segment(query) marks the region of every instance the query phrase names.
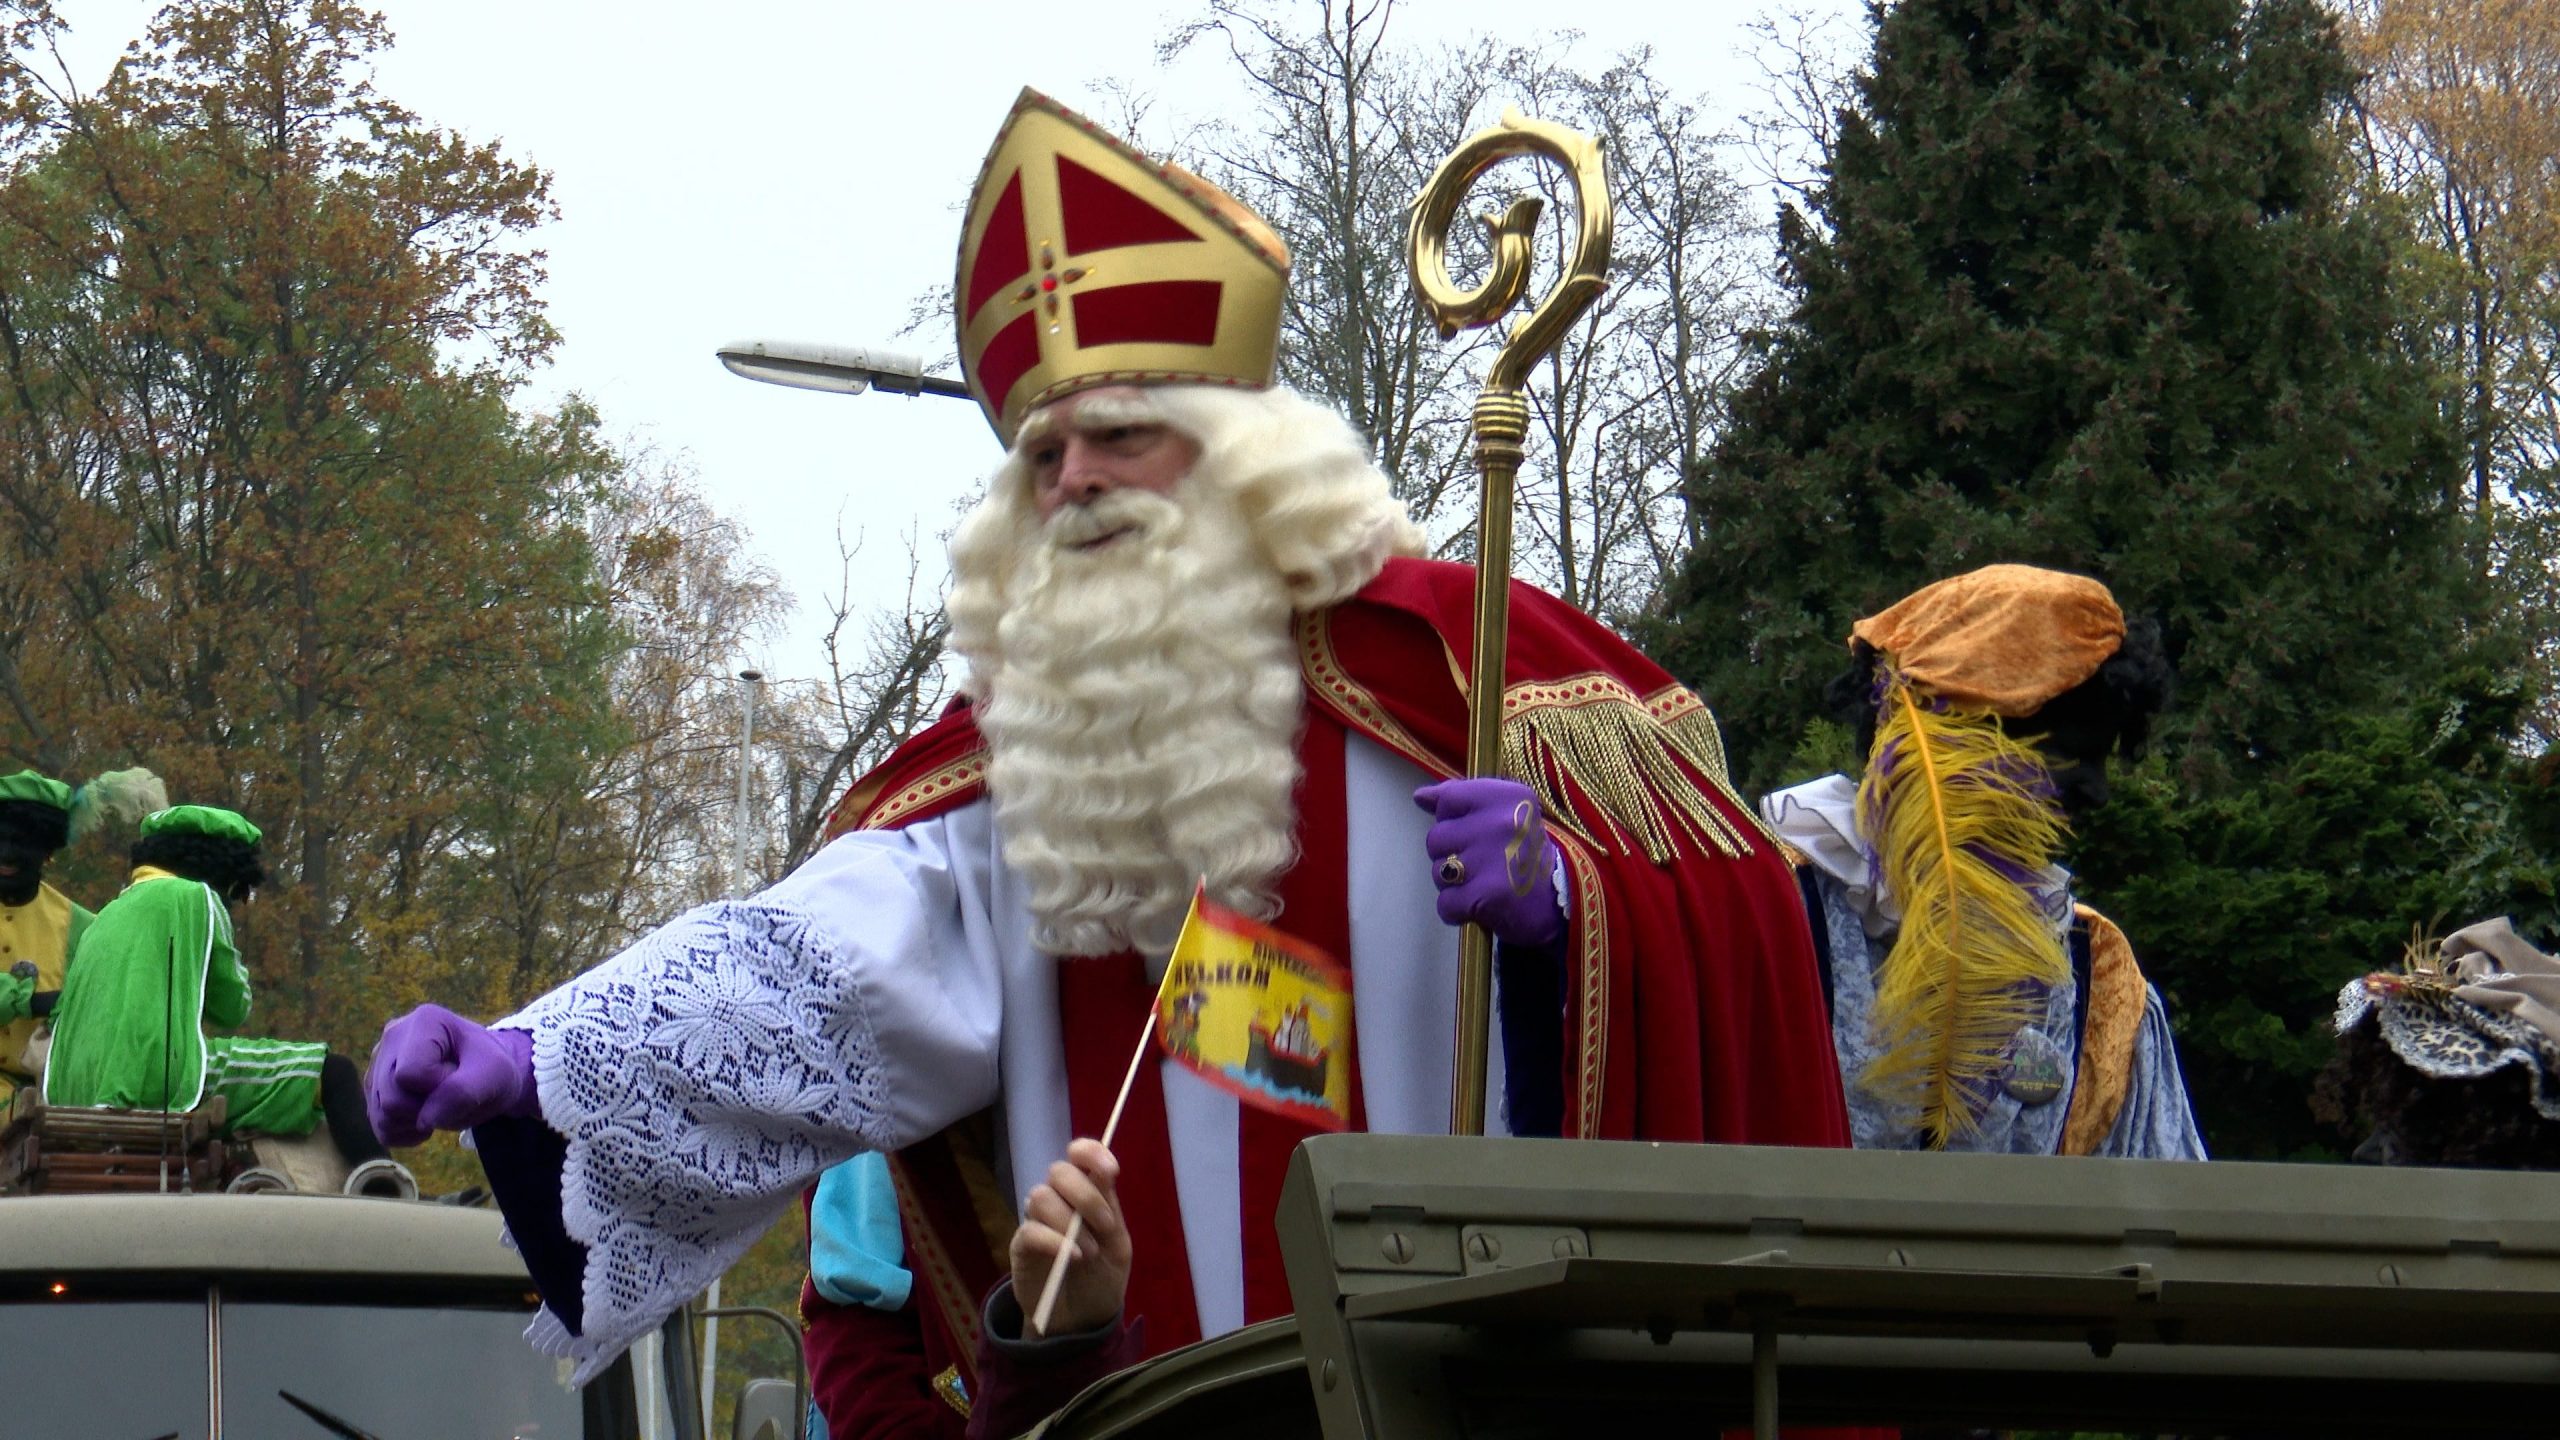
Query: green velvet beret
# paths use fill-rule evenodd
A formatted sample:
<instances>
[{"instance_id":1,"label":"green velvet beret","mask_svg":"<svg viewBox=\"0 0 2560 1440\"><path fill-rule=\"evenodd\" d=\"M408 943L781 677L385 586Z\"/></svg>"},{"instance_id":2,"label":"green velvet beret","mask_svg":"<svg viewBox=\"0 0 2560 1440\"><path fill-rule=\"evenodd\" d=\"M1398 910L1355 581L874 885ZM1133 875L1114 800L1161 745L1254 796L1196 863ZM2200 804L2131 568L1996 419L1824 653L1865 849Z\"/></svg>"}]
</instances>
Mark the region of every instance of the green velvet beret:
<instances>
[{"instance_id":1,"label":"green velvet beret","mask_svg":"<svg viewBox=\"0 0 2560 1440\"><path fill-rule=\"evenodd\" d=\"M261 843L261 831L244 817L227 809L197 805L180 805L156 811L141 822L138 832L145 838L166 833L197 834L232 840L251 846Z\"/></svg>"},{"instance_id":2,"label":"green velvet beret","mask_svg":"<svg viewBox=\"0 0 2560 1440\"><path fill-rule=\"evenodd\" d=\"M27 801L41 803L67 812L71 809L74 791L69 785L30 769L0 778L0 801Z\"/></svg>"}]
</instances>

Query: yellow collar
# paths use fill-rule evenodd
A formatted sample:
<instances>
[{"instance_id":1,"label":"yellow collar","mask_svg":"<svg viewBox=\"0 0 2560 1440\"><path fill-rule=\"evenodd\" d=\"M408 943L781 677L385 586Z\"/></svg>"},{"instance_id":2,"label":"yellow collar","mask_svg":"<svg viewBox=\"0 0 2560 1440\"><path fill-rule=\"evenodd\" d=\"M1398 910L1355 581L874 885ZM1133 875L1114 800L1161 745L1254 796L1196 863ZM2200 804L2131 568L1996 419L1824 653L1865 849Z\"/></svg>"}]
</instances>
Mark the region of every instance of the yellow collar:
<instances>
[{"instance_id":1,"label":"yellow collar","mask_svg":"<svg viewBox=\"0 0 2560 1440\"><path fill-rule=\"evenodd\" d=\"M135 866L128 879L128 887L149 880L167 878L173 879L182 878L162 868L148 864Z\"/></svg>"}]
</instances>

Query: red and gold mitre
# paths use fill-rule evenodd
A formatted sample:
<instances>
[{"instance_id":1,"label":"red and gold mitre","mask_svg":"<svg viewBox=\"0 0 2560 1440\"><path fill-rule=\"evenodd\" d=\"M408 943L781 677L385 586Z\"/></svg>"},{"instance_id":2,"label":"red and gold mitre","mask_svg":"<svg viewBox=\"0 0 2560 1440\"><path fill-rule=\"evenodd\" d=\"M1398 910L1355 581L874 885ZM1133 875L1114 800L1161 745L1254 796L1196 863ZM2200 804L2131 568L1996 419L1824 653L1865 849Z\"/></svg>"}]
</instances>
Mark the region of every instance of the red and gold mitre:
<instances>
[{"instance_id":1,"label":"red and gold mitre","mask_svg":"<svg viewBox=\"0 0 2560 1440\"><path fill-rule=\"evenodd\" d=\"M968 206L955 283L959 352L969 388L1008 447L1029 411L1074 392L1117 383L1201 383L1263 388L1272 384L1289 257L1269 224L1228 195L1178 167L1151 160L1034 89L1024 89L995 141Z\"/></svg>"}]
</instances>

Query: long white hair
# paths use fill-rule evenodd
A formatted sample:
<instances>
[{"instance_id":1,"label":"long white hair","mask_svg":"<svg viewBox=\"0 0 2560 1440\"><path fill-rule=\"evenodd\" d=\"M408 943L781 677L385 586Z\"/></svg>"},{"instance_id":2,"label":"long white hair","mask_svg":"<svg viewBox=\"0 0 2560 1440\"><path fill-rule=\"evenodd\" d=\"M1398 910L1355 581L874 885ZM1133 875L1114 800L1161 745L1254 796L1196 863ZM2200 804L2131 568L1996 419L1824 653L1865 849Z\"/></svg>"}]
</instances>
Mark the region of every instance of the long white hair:
<instances>
[{"instance_id":1,"label":"long white hair","mask_svg":"<svg viewBox=\"0 0 2560 1440\"><path fill-rule=\"evenodd\" d=\"M1121 421L1152 419L1197 442L1201 456L1171 497L1124 489L1041 520L1031 497L1027 445L1043 433L1035 418L952 543L951 638L992 753L989 784L1006 861L1025 882L1038 945L1073 955L1168 947L1198 878L1224 903L1264 917L1276 911L1276 881L1294 858L1295 741L1303 698L1289 616L1347 599L1394 555L1419 553L1420 537L1355 433L1336 415L1294 393L1184 386L1093 397ZM1090 554L1075 545L1124 526L1135 532Z\"/></svg>"}]
</instances>

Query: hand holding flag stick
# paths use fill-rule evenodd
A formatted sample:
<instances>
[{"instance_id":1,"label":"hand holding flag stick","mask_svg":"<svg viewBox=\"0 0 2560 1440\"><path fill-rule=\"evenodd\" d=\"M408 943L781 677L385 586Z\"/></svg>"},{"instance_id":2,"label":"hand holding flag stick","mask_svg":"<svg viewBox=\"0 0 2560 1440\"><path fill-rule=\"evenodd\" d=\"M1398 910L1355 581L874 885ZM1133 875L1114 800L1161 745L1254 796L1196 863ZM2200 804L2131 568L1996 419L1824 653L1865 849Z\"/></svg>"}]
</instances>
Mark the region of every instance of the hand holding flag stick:
<instances>
[{"instance_id":1,"label":"hand holding flag stick","mask_svg":"<svg viewBox=\"0 0 2560 1440\"><path fill-rule=\"evenodd\" d=\"M1482 216L1493 256L1489 275L1474 291L1460 291L1449 279L1445 249L1448 230L1473 182L1506 158L1537 155L1562 164L1573 178L1579 213L1578 240L1555 289L1509 334L1476 404L1473 425L1482 486L1476 550L1477 582L1466 765L1472 776L1494 776L1500 772L1500 718L1505 673L1514 478L1523 456L1530 410L1522 389L1530 369L1562 340L1565 332L1605 290L1614 216L1598 140L1507 108L1499 126L1475 134L1441 164L1413 204L1409 235L1410 262L1417 292L1445 338L1498 321L1526 292L1539 199L1518 198L1501 217ZM1463 931L1452 1091L1452 1134L1480 1135L1485 1105L1493 940L1482 926L1471 924Z\"/></svg>"},{"instance_id":2,"label":"hand holding flag stick","mask_svg":"<svg viewBox=\"0 0 2560 1440\"><path fill-rule=\"evenodd\" d=\"M1100 1140L1108 1151L1154 1039L1165 1056L1241 1100L1319 1128L1343 1130L1350 1120L1351 1001L1349 972L1318 949L1206 899L1204 880L1194 897ZM1083 1211L1073 1209L1028 1325L1032 1335L1047 1335L1064 1279L1084 1232Z\"/></svg>"},{"instance_id":3,"label":"hand holding flag stick","mask_svg":"<svg viewBox=\"0 0 2560 1440\"><path fill-rule=\"evenodd\" d=\"M1059 1251L1053 1260L1028 1326L1034 1336L1046 1336L1064 1280L1083 1233L1084 1218L1081 1210L1071 1214ZM1155 1029L1157 1010L1151 1007L1099 1143L1109 1151L1141 1065L1149 1054L1149 1040Z\"/></svg>"}]
</instances>

